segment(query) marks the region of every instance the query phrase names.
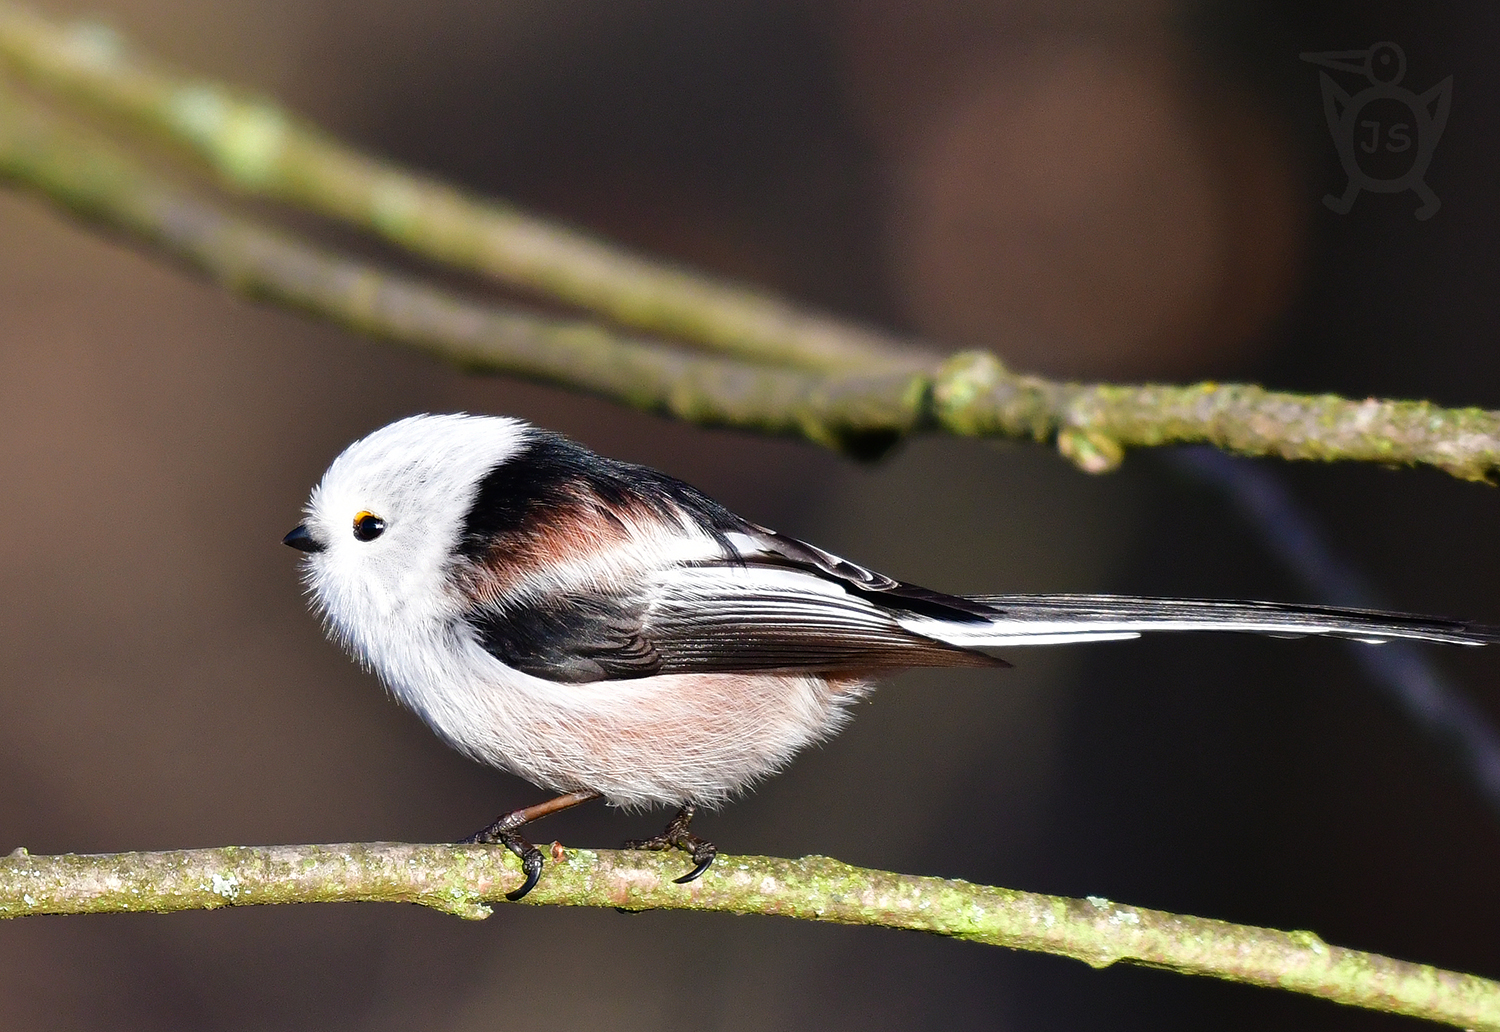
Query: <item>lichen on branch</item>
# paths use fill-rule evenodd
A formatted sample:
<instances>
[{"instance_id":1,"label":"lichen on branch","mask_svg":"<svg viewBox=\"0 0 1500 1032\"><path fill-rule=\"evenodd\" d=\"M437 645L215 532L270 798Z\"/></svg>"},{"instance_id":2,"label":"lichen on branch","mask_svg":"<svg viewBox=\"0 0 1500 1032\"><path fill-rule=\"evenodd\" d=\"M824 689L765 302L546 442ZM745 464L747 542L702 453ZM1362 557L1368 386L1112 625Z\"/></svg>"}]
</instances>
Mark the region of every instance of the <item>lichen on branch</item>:
<instances>
[{"instance_id":1,"label":"lichen on branch","mask_svg":"<svg viewBox=\"0 0 1500 1032\"><path fill-rule=\"evenodd\" d=\"M1254 384L1130 385L1062 383L1013 373L987 352L953 355L935 377L934 418L949 432L967 436L1002 436L1054 440L1063 454L1086 471L1103 472L1116 468L1128 448L1194 443L1210 444L1230 453L1295 460L1374 462L1389 465L1430 465L1466 480L1489 481L1500 468L1500 413L1473 407L1452 410L1428 402L1374 399L1354 400L1330 394L1310 395L1271 391Z\"/></svg>"}]
</instances>

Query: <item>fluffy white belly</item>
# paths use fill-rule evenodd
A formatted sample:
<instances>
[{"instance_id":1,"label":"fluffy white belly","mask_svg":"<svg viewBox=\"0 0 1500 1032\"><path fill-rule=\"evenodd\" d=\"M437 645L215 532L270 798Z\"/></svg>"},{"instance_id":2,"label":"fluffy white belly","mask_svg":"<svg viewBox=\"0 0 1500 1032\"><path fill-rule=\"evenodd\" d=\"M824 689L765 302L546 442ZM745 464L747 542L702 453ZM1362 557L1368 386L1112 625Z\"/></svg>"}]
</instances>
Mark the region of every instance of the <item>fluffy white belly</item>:
<instances>
[{"instance_id":1,"label":"fluffy white belly","mask_svg":"<svg viewBox=\"0 0 1500 1032\"><path fill-rule=\"evenodd\" d=\"M848 719L847 707L866 693L869 687L858 680L770 674L681 674L579 684L551 682L510 669L475 645L454 650L462 659L446 670L385 670L392 692L460 752L558 792L599 791L613 804L629 807L694 802L711 806L785 765L799 749L838 732Z\"/></svg>"}]
</instances>

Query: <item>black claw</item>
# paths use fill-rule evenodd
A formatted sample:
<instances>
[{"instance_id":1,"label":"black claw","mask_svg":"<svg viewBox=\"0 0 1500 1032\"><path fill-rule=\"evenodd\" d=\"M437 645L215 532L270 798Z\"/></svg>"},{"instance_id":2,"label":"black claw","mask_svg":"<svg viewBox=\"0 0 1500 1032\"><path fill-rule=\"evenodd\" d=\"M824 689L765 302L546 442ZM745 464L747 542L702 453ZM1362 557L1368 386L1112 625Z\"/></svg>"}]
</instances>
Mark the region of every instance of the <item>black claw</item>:
<instances>
[{"instance_id":1,"label":"black claw","mask_svg":"<svg viewBox=\"0 0 1500 1032\"><path fill-rule=\"evenodd\" d=\"M662 851L670 849L679 849L689 853L696 866L687 874L674 880L674 884L687 884L697 879L710 867L717 855L716 847L711 843L691 833L689 827L695 811L694 804L688 803L676 814L663 833L651 839L627 841L623 846L627 849Z\"/></svg>"},{"instance_id":2,"label":"black claw","mask_svg":"<svg viewBox=\"0 0 1500 1032\"><path fill-rule=\"evenodd\" d=\"M461 840L463 844L503 845L520 859L526 879L521 887L506 894L505 898L513 902L518 901L527 895L538 883L543 869L544 859L540 850L518 834L502 828L503 820Z\"/></svg>"},{"instance_id":3,"label":"black claw","mask_svg":"<svg viewBox=\"0 0 1500 1032\"><path fill-rule=\"evenodd\" d=\"M517 902L527 895L538 883L543 869L543 856L537 848L518 839L518 844L525 848L519 849L509 841L504 844L521 858L523 871L526 875L526 880L519 888L505 894L507 900Z\"/></svg>"},{"instance_id":4,"label":"black claw","mask_svg":"<svg viewBox=\"0 0 1500 1032\"><path fill-rule=\"evenodd\" d=\"M505 894L505 898L511 902L518 902L523 898L533 889L540 879L541 869L539 865L536 868L529 870L527 879L521 887Z\"/></svg>"},{"instance_id":5,"label":"black claw","mask_svg":"<svg viewBox=\"0 0 1500 1032\"><path fill-rule=\"evenodd\" d=\"M716 857L716 849L703 859L697 860L696 866L687 874L674 880L674 884L686 884L696 880L710 867Z\"/></svg>"},{"instance_id":6,"label":"black claw","mask_svg":"<svg viewBox=\"0 0 1500 1032\"><path fill-rule=\"evenodd\" d=\"M535 856L525 856L520 863L520 870L526 871L526 879L519 888L513 889L505 893L505 898L513 903L519 901L541 881L541 853L535 853Z\"/></svg>"},{"instance_id":7,"label":"black claw","mask_svg":"<svg viewBox=\"0 0 1500 1032\"><path fill-rule=\"evenodd\" d=\"M514 830L542 817L599 797L599 793L588 790L580 790L565 794L539 804L506 813L486 828L461 840L465 844L501 844L521 859L525 880L521 887L506 894L506 899L513 902L522 899L537 885L542 872L544 863L542 852Z\"/></svg>"}]
</instances>

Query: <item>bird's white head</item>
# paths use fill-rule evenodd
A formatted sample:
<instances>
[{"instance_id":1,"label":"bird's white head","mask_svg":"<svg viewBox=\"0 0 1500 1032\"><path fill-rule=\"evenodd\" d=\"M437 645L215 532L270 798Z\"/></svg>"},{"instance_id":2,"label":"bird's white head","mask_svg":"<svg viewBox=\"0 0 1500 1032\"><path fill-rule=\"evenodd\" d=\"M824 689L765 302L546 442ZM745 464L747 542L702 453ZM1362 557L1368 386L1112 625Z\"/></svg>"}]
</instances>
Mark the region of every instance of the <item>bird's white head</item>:
<instances>
[{"instance_id":1,"label":"bird's white head","mask_svg":"<svg viewBox=\"0 0 1500 1032\"><path fill-rule=\"evenodd\" d=\"M529 427L510 418L449 414L414 416L391 424L350 445L334 460L308 501L305 521L283 540L306 553L303 579L331 629L348 648L369 661L380 651L380 639L401 638L434 620L449 619L462 602L454 596L450 575L465 519L485 475L520 450Z\"/></svg>"}]
</instances>

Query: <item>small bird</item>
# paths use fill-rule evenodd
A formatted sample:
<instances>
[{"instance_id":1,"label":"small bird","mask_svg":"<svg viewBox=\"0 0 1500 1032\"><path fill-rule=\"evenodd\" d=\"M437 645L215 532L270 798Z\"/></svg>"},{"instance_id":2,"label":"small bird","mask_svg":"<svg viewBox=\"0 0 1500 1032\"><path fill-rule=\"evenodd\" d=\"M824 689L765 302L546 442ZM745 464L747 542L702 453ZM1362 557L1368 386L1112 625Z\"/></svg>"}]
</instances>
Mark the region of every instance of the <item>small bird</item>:
<instances>
[{"instance_id":1,"label":"small bird","mask_svg":"<svg viewBox=\"0 0 1500 1032\"><path fill-rule=\"evenodd\" d=\"M565 437L507 417L449 414L406 417L350 445L331 465L284 543L305 553L303 579L329 633L454 749L559 794L546 802L507 813L465 841L505 845L521 859L526 881L508 897L524 897L541 877L543 856L518 830L530 821L598 797L625 808L667 803L678 811L662 834L626 847L686 851L695 865L678 882L692 881L709 867L717 850L689 829L697 805L716 805L787 764L800 749L838 733L878 674L913 667L1006 667L1000 648L1135 638L1142 632L1209 630L1478 645L1500 640L1500 630L1450 620L1299 604L1091 595L949 595L892 579L737 516L689 485L649 468L603 457Z\"/></svg>"}]
</instances>

